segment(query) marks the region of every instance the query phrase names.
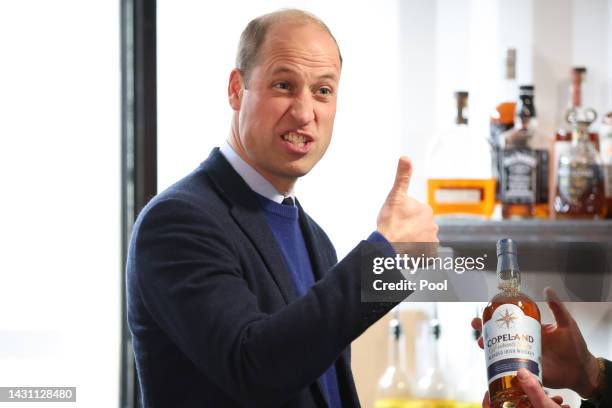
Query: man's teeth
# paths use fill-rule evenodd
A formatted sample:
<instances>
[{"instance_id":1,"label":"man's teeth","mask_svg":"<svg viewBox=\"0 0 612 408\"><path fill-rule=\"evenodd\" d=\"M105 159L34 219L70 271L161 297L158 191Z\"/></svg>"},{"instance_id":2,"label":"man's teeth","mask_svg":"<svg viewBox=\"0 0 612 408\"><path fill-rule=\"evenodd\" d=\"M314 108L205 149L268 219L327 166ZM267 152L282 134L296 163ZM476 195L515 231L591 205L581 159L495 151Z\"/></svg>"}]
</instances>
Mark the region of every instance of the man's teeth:
<instances>
[{"instance_id":1,"label":"man's teeth","mask_svg":"<svg viewBox=\"0 0 612 408\"><path fill-rule=\"evenodd\" d=\"M292 133L287 133L282 136L284 140L285 140L301 148L304 147L304 146L307 142L306 138L303 136Z\"/></svg>"}]
</instances>

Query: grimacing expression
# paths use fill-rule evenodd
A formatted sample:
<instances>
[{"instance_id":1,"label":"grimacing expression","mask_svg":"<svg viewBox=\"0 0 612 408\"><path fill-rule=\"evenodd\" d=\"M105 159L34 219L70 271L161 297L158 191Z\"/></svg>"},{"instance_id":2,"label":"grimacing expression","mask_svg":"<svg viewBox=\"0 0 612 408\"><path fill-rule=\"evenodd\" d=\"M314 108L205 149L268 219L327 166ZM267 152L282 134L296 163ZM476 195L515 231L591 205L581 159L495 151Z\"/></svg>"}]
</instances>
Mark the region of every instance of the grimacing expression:
<instances>
[{"instance_id":1,"label":"grimacing expression","mask_svg":"<svg viewBox=\"0 0 612 408\"><path fill-rule=\"evenodd\" d=\"M238 151L245 160L278 188L309 172L325 153L331 139L336 109L336 103L340 74L340 61L336 43L324 29L316 25L307 23L278 23L270 27L245 87L240 92L240 102L238 116Z\"/></svg>"}]
</instances>

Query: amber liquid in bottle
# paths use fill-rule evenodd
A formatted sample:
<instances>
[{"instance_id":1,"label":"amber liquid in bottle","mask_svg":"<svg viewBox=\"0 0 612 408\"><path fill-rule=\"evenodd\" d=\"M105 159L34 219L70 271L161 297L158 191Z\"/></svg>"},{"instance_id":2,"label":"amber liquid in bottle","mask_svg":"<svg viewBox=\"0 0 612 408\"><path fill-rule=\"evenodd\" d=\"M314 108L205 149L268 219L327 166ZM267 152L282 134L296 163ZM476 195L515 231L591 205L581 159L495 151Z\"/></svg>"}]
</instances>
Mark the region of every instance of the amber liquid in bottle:
<instances>
[{"instance_id":1,"label":"amber liquid in bottle","mask_svg":"<svg viewBox=\"0 0 612 408\"><path fill-rule=\"evenodd\" d=\"M590 109L581 111L572 109L568 113L568 122L572 122L574 129L572 135L572 144L569 150L560 154L557 166L557 178L555 190L555 196L553 205L556 219L582 219L605 218L606 211L605 185L602 162L588 135L588 128L596 117L596 113Z\"/></svg>"},{"instance_id":2,"label":"amber liquid in bottle","mask_svg":"<svg viewBox=\"0 0 612 408\"><path fill-rule=\"evenodd\" d=\"M541 359L540 340L541 332L540 321L541 317L539 309L536 303L526 295L520 291L520 274L516 257L516 243L510 239L502 239L497 243L498 265L497 271L500 292L494 296L483 311L483 318L485 347L493 341L486 327L487 323L503 325L505 316L510 316L510 324L514 324L512 319L520 321L519 316L515 316L515 311L508 312L509 308L518 307L524 316L522 319L531 318L531 332L534 338L534 354L531 361L513 356L507 361L514 360L517 367L526 367L536 374L541 374ZM515 370L490 382L488 387L492 408L512 408L533 407L519 385ZM490 371L490 362L487 360L487 366L489 378L493 377ZM515 327L516 333L522 333L523 326ZM493 318L506 308L501 318Z\"/></svg>"}]
</instances>

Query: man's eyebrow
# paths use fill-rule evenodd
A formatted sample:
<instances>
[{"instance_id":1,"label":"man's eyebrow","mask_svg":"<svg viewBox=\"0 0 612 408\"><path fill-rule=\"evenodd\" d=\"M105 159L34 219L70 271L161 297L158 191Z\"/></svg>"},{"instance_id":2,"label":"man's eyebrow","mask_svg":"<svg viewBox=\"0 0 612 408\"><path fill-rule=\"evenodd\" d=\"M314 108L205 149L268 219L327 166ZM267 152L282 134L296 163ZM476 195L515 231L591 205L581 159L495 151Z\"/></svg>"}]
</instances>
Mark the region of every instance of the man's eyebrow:
<instances>
[{"instance_id":1,"label":"man's eyebrow","mask_svg":"<svg viewBox=\"0 0 612 408\"><path fill-rule=\"evenodd\" d=\"M272 75L283 74L283 73L292 74L297 74L296 71L288 67L281 66L276 68L272 71ZM319 80L324 79L328 79L333 81L337 81L338 79L337 75L333 73L327 73L320 75L318 78Z\"/></svg>"}]
</instances>

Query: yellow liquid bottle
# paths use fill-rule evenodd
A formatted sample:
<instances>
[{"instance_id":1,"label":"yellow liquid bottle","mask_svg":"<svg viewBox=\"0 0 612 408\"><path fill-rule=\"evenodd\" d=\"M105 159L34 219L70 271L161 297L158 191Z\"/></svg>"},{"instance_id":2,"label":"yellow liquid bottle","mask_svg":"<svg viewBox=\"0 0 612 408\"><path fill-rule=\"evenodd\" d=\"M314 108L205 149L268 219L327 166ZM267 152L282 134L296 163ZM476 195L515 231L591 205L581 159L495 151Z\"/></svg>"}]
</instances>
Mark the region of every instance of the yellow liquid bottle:
<instances>
[{"instance_id":1,"label":"yellow liquid bottle","mask_svg":"<svg viewBox=\"0 0 612 408\"><path fill-rule=\"evenodd\" d=\"M394 317L390 320L389 327L388 356L388 365L379 380L374 407L377 408L417 408L411 380L406 371L405 346L403 331L399 317L399 306L394 309Z\"/></svg>"}]
</instances>

